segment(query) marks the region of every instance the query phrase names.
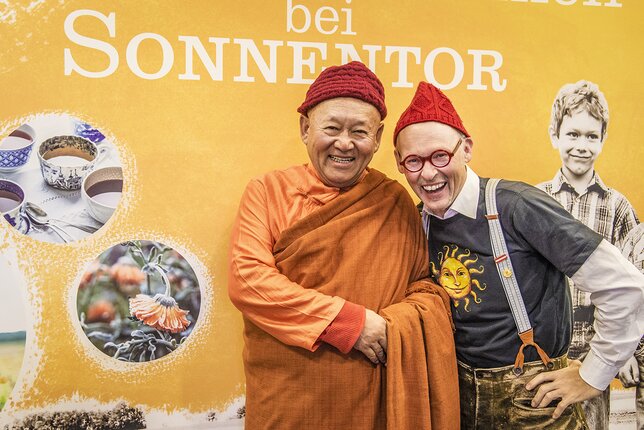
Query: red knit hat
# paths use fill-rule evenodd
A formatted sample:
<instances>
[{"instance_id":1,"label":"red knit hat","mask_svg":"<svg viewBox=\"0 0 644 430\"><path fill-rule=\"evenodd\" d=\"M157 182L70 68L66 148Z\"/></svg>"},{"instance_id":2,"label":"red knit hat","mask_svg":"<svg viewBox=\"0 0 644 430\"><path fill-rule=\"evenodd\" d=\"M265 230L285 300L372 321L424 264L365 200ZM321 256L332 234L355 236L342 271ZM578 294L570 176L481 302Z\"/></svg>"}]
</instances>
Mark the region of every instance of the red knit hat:
<instances>
[{"instance_id":1,"label":"red knit hat","mask_svg":"<svg viewBox=\"0 0 644 430\"><path fill-rule=\"evenodd\" d=\"M384 100L385 96L383 85L376 75L361 62L355 61L343 65L327 67L311 85L307 91L305 100L297 110L301 114L306 116L309 110L318 104L326 100L339 97L347 97L359 99L373 105L379 111L382 120L386 117L387 111Z\"/></svg>"},{"instance_id":2,"label":"red knit hat","mask_svg":"<svg viewBox=\"0 0 644 430\"><path fill-rule=\"evenodd\" d=\"M426 82L420 82L413 99L410 105L403 113L397 123L394 133L394 147L396 144L397 136L402 129L412 124L433 121L440 122L456 129L463 133L466 137L470 137L453 105L441 90Z\"/></svg>"}]
</instances>

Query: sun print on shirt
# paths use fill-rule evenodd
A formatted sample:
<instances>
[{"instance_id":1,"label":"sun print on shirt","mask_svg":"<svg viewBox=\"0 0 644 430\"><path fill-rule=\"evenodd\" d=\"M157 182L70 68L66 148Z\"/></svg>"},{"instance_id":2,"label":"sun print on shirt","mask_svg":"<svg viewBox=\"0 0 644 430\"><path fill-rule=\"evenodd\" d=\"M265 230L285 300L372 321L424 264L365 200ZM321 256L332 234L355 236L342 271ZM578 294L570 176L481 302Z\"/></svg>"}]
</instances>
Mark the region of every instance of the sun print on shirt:
<instances>
[{"instance_id":1,"label":"sun print on shirt","mask_svg":"<svg viewBox=\"0 0 644 430\"><path fill-rule=\"evenodd\" d=\"M486 288L486 284L481 285L477 279L472 279L472 275L484 273L484 269L482 265L477 268L472 266L479 259L476 255L471 259L467 259L471 254L470 250L466 249L460 253L457 253L459 249L457 245L452 244L443 246L444 252L438 252L438 262L441 270L437 270L433 261L430 262L432 274L437 280L451 298L455 307L458 308L462 299L464 302L464 311L470 312L470 295L475 303L479 304L482 300L478 297L476 292L472 286L483 292Z\"/></svg>"}]
</instances>

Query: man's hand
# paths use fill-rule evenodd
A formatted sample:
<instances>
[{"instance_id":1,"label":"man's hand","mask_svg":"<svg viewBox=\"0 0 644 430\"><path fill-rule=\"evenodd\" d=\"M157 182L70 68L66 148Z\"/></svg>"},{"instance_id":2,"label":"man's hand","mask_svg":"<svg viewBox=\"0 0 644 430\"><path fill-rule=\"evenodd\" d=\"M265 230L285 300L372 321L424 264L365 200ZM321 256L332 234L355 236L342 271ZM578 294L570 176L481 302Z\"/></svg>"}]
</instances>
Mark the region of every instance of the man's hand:
<instances>
[{"instance_id":1,"label":"man's hand","mask_svg":"<svg viewBox=\"0 0 644 430\"><path fill-rule=\"evenodd\" d=\"M620 370L618 376L623 386L627 388L635 386L639 383L641 376L639 370L637 361L633 355Z\"/></svg>"},{"instance_id":2,"label":"man's hand","mask_svg":"<svg viewBox=\"0 0 644 430\"><path fill-rule=\"evenodd\" d=\"M537 407L541 408L545 407L554 400L561 399L552 416L555 420L562 414L566 407L573 403L583 401L600 395L601 391L586 383L581 377L579 373L581 362L577 360L572 360L567 367L559 370L541 373L527 383L525 387L528 391L540 386L532 401L532 407Z\"/></svg>"},{"instance_id":3,"label":"man's hand","mask_svg":"<svg viewBox=\"0 0 644 430\"><path fill-rule=\"evenodd\" d=\"M358 339L354 345L354 348L362 352L372 363L377 364L381 363L386 365L387 338L386 337L386 322L380 315L366 308L365 324Z\"/></svg>"}]
</instances>

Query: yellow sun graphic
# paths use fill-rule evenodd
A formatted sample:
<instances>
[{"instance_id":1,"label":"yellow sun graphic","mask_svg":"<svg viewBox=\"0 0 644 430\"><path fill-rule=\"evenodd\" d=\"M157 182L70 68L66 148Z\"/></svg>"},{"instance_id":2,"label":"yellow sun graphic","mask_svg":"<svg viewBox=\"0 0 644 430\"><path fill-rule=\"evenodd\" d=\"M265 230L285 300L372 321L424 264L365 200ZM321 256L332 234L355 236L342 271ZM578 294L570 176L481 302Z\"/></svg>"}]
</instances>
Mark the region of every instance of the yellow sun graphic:
<instances>
[{"instance_id":1,"label":"yellow sun graphic","mask_svg":"<svg viewBox=\"0 0 644 430\"><path fill-rule=\"evenodd\" d=\"M438 256L440 267L440 271L436 269L434 262L430 262L432 272L434 276L452 299L455 307L458 307L462 298L465 302L464 306L464 310L469 312L470 298L467 296L471 295L475 303L481 303L481 299L477 297L476 293L472 288L472 284L481 291L486 290L486 284L481 285L478 280L472 279L471 275L476 274L481 274L485 271L482 265L477 268L471 267L478 259L478 255L471 259L466 259L471 253L468 248L457 256L458 246L454 245L445 245L443 247L444 253L439 251Z\"/></svg>"}]
</instances>

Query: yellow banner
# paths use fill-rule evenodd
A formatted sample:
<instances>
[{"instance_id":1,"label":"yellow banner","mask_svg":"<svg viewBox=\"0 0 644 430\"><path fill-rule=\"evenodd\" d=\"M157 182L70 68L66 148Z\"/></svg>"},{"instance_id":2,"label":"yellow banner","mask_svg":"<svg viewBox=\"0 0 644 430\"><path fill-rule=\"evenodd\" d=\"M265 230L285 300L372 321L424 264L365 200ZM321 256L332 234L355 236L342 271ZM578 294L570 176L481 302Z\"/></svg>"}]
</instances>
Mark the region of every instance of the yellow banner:
<instances>
[{"instance_id":1,"label":"yellow banner","mask_svg":"<svg viewBox=\"0 0 644 430\"><path fill-rule=\"evenodd\" d=\"M0 137L34 145L24 165L7 165L0 178L19 185L24 195L6 184L7 207L33 202L54 218L95 228L91 233L63 224L59 227L35 224L33 212L28 225L1 224L0 333L26 333L3 341L23 365L4 365L0 349L0 381L3 419L10 423L42 411L110 408L121 402L141 408L149 426L164 421L177 427L237 418L244 394L240 313L228 301L226 286L229 233L241 193L250 179L267 171L309 161L298 133L298 107L310 82L327 66L359 59L375 71L385 86L388 111L382 145L371 165L408 186L395 167L391 139L396 120L408 104L419 81L428 80L443 89L453 101L474 141L473 169L481 176L504 177L534 184L551 179L561 165L558 151L552 147L548 130L553 100L562 85L585 79L598 84L610 107L607 139L595 166L605 183L625 195L637 211L644 211L644 196L637 185L644 148L638 141L644 88L641 84L644 2L632 0L492 0L368 1L364 0L188 1L9 0L0 2L0 81L4 101L0 106ZM176 342L164 354L124 348L127 339L134 341L137 321L125 321L134 307L131 299L146 292L171 298L186 315L187 325L176 310L177 333L164 326L146 345ZM88 173L73 173L45 162L58 156L81 157L94 169L113 167L112 176L91 182ZM90 187L111 180L122 184L114 190L118 203L102 219ZM62 149L47 140L57 136L83 136L93 144L80 149L66 139ZM52 177L77 179L69 190L48 184L45 169L53 169ZM141 286L128 291L120 269L128 271ZM88 322L89 309L101 300L112 304L92 310L97 320ZM26 124L34 133L22 135L13 131ZM84 292L83 281L97 289L93 295ZM114 357L120 345L128 359ZM117 322L127 335L114 335Z\"/></svg>"}]
</instances>

